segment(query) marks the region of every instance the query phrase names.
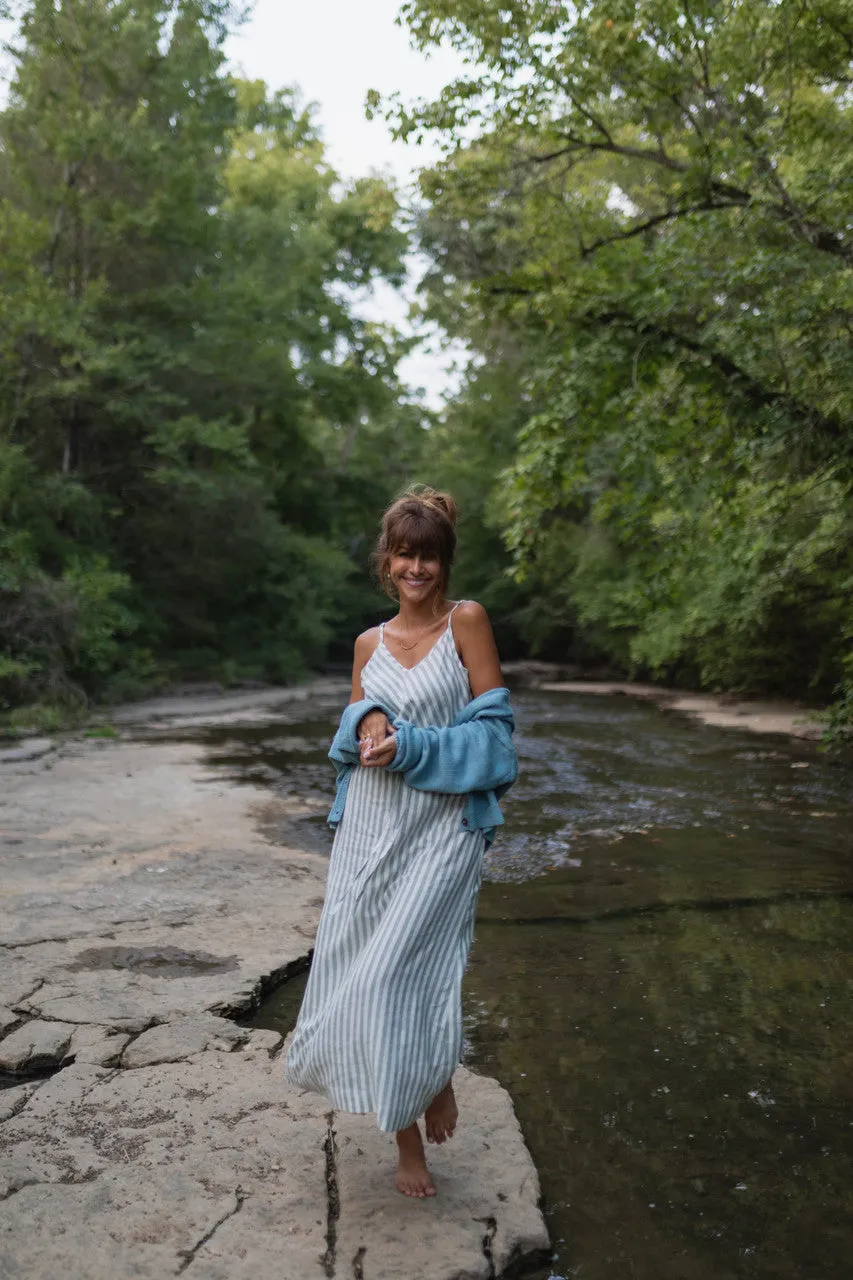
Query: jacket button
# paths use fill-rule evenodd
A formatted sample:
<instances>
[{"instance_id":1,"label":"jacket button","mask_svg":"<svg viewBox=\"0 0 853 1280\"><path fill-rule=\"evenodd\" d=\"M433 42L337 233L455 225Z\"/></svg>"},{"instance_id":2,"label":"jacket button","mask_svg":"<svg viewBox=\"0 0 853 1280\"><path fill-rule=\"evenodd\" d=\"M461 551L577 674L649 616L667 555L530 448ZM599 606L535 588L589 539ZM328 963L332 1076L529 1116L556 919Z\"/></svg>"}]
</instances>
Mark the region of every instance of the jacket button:
<instances>
[{"instance_id":1,"label":"jacket button","mask_svg":"<svg viewBox=\"0 0 853 1280\"><path fill-rule=\"evenodd\" d=\"M462 825L466 828L469 824L468 825L468 821L465 817L462 820Z\"/></svg>"}]
</instances>

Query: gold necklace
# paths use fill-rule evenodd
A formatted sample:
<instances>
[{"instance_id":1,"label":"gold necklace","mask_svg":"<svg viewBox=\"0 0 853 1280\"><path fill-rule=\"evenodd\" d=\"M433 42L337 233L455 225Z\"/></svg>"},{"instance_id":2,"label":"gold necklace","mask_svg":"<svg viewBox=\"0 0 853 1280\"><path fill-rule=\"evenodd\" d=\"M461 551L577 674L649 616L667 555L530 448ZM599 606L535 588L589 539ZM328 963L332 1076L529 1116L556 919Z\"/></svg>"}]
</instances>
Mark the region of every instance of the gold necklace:
<instances>
[{"instance_id":1,"label":"gold necklace","mask_svg":"<svg viewBox=\"0 0 853 1280\"><path fill-rule=\"evenodd\" d=\"M415 641L410 644L406 644L397 636L393 633L391 633L397 644L405 651L410 651L419 644L429 627L434 626L436 621L441 621L438 619L428 623L422 628ZM386 630L387 632L387 623Z\"/></svg>"}]
</instances>

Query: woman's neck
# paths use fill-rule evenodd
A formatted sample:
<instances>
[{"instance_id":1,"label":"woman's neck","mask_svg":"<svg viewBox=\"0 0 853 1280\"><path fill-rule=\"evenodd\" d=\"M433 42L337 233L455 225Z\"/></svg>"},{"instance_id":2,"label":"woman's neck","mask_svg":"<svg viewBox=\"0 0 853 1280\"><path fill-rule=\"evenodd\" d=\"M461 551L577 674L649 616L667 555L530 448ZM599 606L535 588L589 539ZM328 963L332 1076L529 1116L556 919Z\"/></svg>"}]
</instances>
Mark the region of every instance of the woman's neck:
<instances>
[{"instance_id":1,"label":"woman's neck","mask_svg":"<svg viewBox=\"0 0 853 1280\"><path fill-rule=\"evenodd\" d=\"M438 622L445 618L450 608L449 603L444 595L440 595L415 604L404 599L400 599L398 619L402 627L408 629L414 629L427 626L431 622Z\"/></svg>"}]
</instances>

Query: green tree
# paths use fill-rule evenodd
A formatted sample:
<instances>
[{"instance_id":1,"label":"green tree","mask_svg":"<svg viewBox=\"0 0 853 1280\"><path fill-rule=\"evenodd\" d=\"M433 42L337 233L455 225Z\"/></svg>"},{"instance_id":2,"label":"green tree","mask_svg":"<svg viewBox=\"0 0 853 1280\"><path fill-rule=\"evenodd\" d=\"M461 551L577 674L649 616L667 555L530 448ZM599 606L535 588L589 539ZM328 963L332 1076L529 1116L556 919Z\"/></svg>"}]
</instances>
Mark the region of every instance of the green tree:
<instances>
[{"instance_id":1,"label":"green tree","mask_svg":"<svg viewBox=\"0 0 853 1280\"><path fill-rule=\"evenodd\" d=\"M334 633L376 609L376 601L353 578L375 510L402 478L424 415L401 395L395 364L405 348L396 335L357 318L357 293L379 278L399 282L405 245L393 191L375 178L344 186L328 166L314 126L293 92L269 95L263 85L236 82L224 69L223 40L239 15L234 6L207 0L34 0L24 8L14 48L15 74L0 122L0 647L0 691L5 700L126 694L160 673L293 676L321 659Z\"/></svg>"},{"instance_id":2,"label":"green tree","mask_svg":"<svg viewBox=\"0 0 853 1280\"><path fill-rule=\"evenodd\" d=\"M538 581L562 620L629 669L712 685L826 695L841 678L851 631L851 506L853 251L848 214L853 178L850 8L835 0L643 0L575 5L526 0L496 8L480 0L413 0L404 11L417 41L424 46L449 38L475 69L433 103L387 106L401 137L437 129L448 139L448 158L423 177L426 235L443 277L430 283L433 306L489 360L501 358L492 339L498 319L527 354L523 387L530 409L511 463L495 493L518 572Z\"/></svg>"}]
</instances>

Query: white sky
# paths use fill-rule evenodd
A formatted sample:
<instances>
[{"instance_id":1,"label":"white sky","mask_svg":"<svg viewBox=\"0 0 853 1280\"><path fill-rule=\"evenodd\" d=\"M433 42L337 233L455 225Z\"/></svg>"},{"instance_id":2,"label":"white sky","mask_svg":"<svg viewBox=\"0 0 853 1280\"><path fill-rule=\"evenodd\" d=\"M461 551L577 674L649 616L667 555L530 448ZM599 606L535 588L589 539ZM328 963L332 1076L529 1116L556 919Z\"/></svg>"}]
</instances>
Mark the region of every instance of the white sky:
<instances>
[{"instance_id":1,"label":"white sky","mask_svg":"<svg viewBox=\"0 0 853 1280\"><path fill-rule=\"evenodd\" d=\"M299 85L306 100L315 102L332 163L346 177L357 177L373 169L389 172L402 182L408 181L416 164L427 162L430 151L393 142L383 120L366 121L363 106L367 91L372 88L385 95L399 90L407 100L436 95L446 82L462 72L462 63L452 50L441 50L427 57L411 49L407 31L394 23L402 0L256 0L252 19L229 41L228 52L234 64L252 78L261 78L274 88L294 84Z\"/></svg>"},{"instance_id":2,"label":"white sky","mask_svg":"<svg viewBox=\"0 0 853 1280\"><path fill-rule=\"evenodd\" d=\"M418 148L393 141L383 120L366 121L363 104L369 88L385 95L400 91L406 100L437 95L443 85L463 72L462 62L452 50L439 50L427 57L411 49L407 31L394 22L402 0L256 0L251 19L229 40L228 53L235 69L248 77L264 79L273 89L292 84L300 88L304 101L316 103L316 115L332 166L346 179L376 171L394 178L401 187L410 185L415 169L437 156L437 150L427 144ZM464 356L459 347L448 353L424 349L407 360L400 370L409 385L425 387L428 403L438 406L442 392L456 384L448 366ZM359 308L371 318L404 325L408 303L389 289L381 288ZM10 24L0 22L0 40L10 37ZM3 57L0 70L8 72L8 61Z\"/></svg>"},{"instance_id":3,"label":"white sky","mask_svg":"<svg viewBox=\"0 0 853 1280\"><path fill-rule=\"evenodd\" d=\"M256 0L252 17L229 42L228 51L233 64L250 78L262 78L273 88L298 84L306 102L313 102L332 166L346 179L378 171L394 178L400 186L410 186L415 169L437 157L438 150L427 143L419 147L393 141L383 119L366 120L363 101L371 88L385 96L399 91L406 101L436 96L445 84L465 72L460 58L450 49L440 49L427 56L412 50L407 30L395 24L401 0ZM438 408L443 394L457 384L451 366L465 358L460 345L443 351L437 334L401 365L400 373L409 385L424 387L428 404ZM380 288L359 308L364 315L404 327L408 301L387 288ZM420 269L414 260L413 274Z\"/></svg>"}]
</instances>

